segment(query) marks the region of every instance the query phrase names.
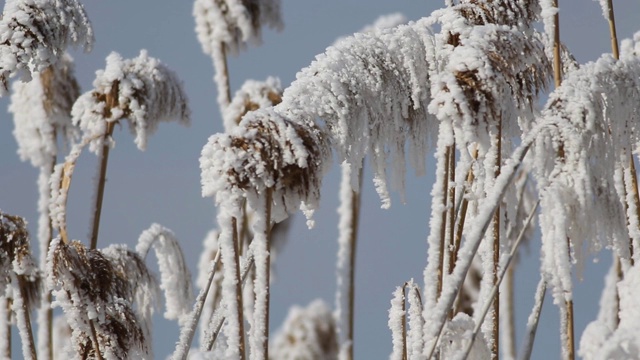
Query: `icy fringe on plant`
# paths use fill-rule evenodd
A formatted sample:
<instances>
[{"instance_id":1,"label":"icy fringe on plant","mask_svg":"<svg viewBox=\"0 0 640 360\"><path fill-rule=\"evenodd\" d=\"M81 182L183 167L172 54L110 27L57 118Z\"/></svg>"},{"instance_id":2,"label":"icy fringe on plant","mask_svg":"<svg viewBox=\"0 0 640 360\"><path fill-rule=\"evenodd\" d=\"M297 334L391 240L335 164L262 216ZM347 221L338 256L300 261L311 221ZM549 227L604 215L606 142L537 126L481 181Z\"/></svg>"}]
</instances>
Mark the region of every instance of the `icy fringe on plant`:
<instances>
[{"instance_id":1,"label":"icy fringe on plant","mask_svg":"<svg viewBox=\"0 0 640 360\"><path fill-rule=\"evenodd\" d=\"M105 133L107 123L128 119L131 132L135 134L135 142L140 150L145 150L148 136L156 131L160 122L177 121L186 126L189 122L190 112L186 95L176 74L158 60L149 56L143 49L138 57L131 59L124 59L118 54L114 52L107 57L105 70L96 71L96 78L93 83L94 89L82 95L75 103L72 110L73 121L83 132L83 139L89 139L91 151L97 153L102 145L100 140Z\"/></svg>"},{"instance_id":2,"label":"icy fringe on plant","mask_svg":"<svg viewBox=\"0 0 640 360\"><path fill-rule=\"evenodd\" d=\"M58 61L64 54L68 46L82 46L86 51L90 51L93 43L93 32L91 25L82 5L76 0L6 0L0 22L0 96L7 95L9 78L18 75L22 81L31 81L32 72L41 72Z\"/></svg>"},{"instance_id":3,"label":"icy fringe on plant","mask_svg":"<svg viewBox=\"0 0 640 360\"><path fill-rule=\"evenodd\" d=\"M317 359L334 360L338 358L338 345L336 341L336 333L335 322L331 311L323 301L319 300L313 300L306 308L302 308L295 306L290 309L287 317L284 322L282 327L274 338L270 350L270 359L286 360L301 359Z\"/></svg>"},{"instance_id":4,"label":"icy fringe on plant","mask_svg":"<svg viewBox=\"0 0 640 360\"><path fill-rule=\"evenodd\" d=\"M166 302L166 309L164 317L171 320L177 320L179 324L183 324L185 320L185 316L190 312L190 306L193 301L193 290L191 280L191 275L184 258L179 242L172 231L158 224L154 223L140 235L136 249L137 254L140 258L145 259L151 249L155 250L161 276L160 288L164 291Z\"/></svg>"},{"instance_id":5,"label":"icy fringe on plant","mask_svg":"<svg viewBox=\"0 0 640 360\"><path fill-rule=\"evenodd\" d=\"M247 80L235 94L231 102L223 111L224 127L226 132L228 132L239 124L243 116L249 112L254 111L260 108L266 108L274 106L281 102L282 90L279 78L269 77L265 81Z\"/></svg>"}]
</instances>

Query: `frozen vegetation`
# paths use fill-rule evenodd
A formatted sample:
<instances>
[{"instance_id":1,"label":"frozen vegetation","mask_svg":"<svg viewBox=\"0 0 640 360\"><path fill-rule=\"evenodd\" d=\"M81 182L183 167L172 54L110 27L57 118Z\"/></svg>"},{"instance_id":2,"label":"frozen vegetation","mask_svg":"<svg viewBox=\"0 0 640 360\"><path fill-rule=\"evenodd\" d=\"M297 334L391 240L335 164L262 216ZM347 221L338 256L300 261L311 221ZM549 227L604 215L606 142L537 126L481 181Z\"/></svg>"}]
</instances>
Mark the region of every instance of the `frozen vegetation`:
<instances>
[{"instance_id":1,"label":"frozen vegetation","mask_svg":"<svg viewBox=\"0 0 640 360\"><path fill-rule=\"evenodd\" d=\"M232 94L228 60L249 46L261 44L263 28L283 29L280 0L195 0L193 10L196 34L204 53L211 57L223 132L211 135L203 145L199 160L201 194L214 200L217 224L204 239L200 260L184 258L182 240L171 230L155 222L140 234L135 250L99 237L109 155L115 148L114 128L127 124L136 147L143 152L162 121L189 125L192 115L180 76L144 50L131 59L112 51L87 92L80 92L68 46L92 50L93 29L82 4L74 0L7 0L0 23L0 96L9 94L18 156L38 169L38 232L30 238L24 218L0 211L0 357L102 359L153 358L153 313L162 307L164 317L181 327L172 359L354 359L354 340L355 258L359 227L363 181L372 181L382 209L391 208L392 192L406 198L406 170L434 174L430 212L419 219L429 219L424 272L389 290L390 359L511 359L530 357L545 292L549 292L559 310L562 359L636 359L640 350L640 312L637 305L640 282L640 198L635 165L640 143L640 31L631 39L617 40L612 1L600 0L604 20L610 24L612 51L585 65L577 62L559 35L561 10L553 0L448 0L443 8L412 22L400 14L385 15L351 36L341 37L298 73L291 85L270 76L263 81L248 80ZM311 229L323 192L322 183L332 166L340 166L335 306L316 299L305 307L293 306L281 327L271 324L270 303L275 261L294 213L303 212ZM580 314L594 319L582 334L574 331L574 280L591 254L607 251L613 258L597 314ZM516 351L512 276L521 242L541 257L540 270L528 276L539 282L522 349ZM68 204L80 155L89 152L98 157L88 238L73 240L68 229ZM17 326L22 348L12 348L9 327ZM369 165L374 179L363 179L365 163ZM32 253L32 241L38 241L40 260ZM427 169L427 159L435 156L435 169ZM198 262L193 284L189 265Z\"/></svg>"}]
</instances>

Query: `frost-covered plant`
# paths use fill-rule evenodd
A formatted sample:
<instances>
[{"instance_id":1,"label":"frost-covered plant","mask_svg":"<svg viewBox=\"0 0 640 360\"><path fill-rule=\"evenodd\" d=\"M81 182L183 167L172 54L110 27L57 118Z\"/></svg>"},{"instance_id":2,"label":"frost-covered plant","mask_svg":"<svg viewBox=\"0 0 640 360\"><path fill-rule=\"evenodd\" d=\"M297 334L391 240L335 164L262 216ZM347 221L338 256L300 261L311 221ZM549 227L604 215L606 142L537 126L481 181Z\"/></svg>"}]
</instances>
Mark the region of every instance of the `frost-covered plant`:
<instances>
[{"instance_id":1,"label":"frost-covered plant","mask_svg":"<svg viewBox=\"0 0 640 360\"><path fill-rule=\"evenodd\" d=\"M336 341L336 336L335 321L330 310L325 303L320 300L315 300L305 308L295 306L291 308L284 322L282 327L274 337L270 359L281 359L285 360L292 359L323 359L328 360L337 359L338 351L338 345Z\"/></svg>"},{"instance_id":2,"label":"frost-covered plant","mask_svg":"<svg viewBox=\"0 0 640 360\"><path fill-rule=\"evenodd\" d=\"M0 96L7 95L9 78L17 75L24 81L29 81L33 72L41 72L58 61L64 54L69 45L81 46L87 51L91 50L93 42L93 32L88 18L81 3L76 0L8 0L5 4L0 22Z\"/></svg>"},{"instance_id":3,"label":"frost-covered plant","mask_svg":"<svg viewBox=\"0 0 640 360\"><path fill-rule=\"evenodd\" d=\"M52 242L47 258L47 287L52 289L55 297L54 306L59 306L64 310L67 321L72 330L71 337L78 357L98 358L146 358L150 357L149 334L145 317L134 309L133 301L141 296L136 293L146 289L145 283L150 283L148 271L140 258L133 252L120 248L103 251L87 248L78 241L67 242L58 237ZM138 265L131 266L128 261L132 261ZM149 302L140 305L149 306Z\"/></svg>"},{"instance_id":4,"label":"frost-covered plant","mask_svg":"<svg viewBox=\"0 0 640 360\"><path fill-rule=\"evenodd\" d=\"M30 314L32 308L36 306L40 295L41 286L40 281L41 276L31 253L29 236L24 218L7 214L0 211L0 304L4 306L0 325L4 331L10 330L11 322L11 313L15 314L19 332L22 342L22 348L23 356L28 359L36 359L36 349L31 325ZM0 339L0 350L4 356L11 358L10 350L11 346L9 333L5 333Z\"/></svg>"},{"instance_id":5,"label":"frost-covered plant","mask_svg":"<svg viewBox=\"0 0 640 360\"><path fill-rule=\"evenodd\" d=\"M231 101L231 91L229 85L229 77L227 63L227 52L236 53L249 43L260 43L262 25L280 30L283 26L280 11L280 0L195 0L193 11L196 24L196 33L204 52L211 56L215 70L214 80L218 90L218 103L223 113Z\"/></svg>"}]
</instances>

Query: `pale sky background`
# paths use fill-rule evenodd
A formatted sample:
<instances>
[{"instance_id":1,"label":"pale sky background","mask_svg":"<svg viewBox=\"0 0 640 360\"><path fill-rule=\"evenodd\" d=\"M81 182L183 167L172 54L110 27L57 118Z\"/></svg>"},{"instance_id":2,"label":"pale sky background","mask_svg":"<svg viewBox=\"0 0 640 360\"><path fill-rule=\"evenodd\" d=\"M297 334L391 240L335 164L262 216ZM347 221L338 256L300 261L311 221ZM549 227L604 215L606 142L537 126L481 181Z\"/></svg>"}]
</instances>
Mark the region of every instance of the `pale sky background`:
<instances>
[{"instance_id":1,"label":"pale sky background","mask_svg":"<svg viewBox=\"0 0 640 360\"><path fill-rule=\"evenodd\" d=\"M222 129L212 77L214 73L210 59L203 53L195 35L191 1L110 0L84 2L96 35L95 47L89 55L75 51L76 73L83 90L89 92L96 70L104 67L106 55L115 50L127 58L137 56L141 49L146 49L178 74L188 94L192 111L192 125L188 128L162 123L157 134L149 139L147 152L138 152L126 127L115 131L116 148L111 152L99 244L124 243L133 248L140 233L155 221L172 229L181 241L194 277L205 234L215 226L215 209L212 200L200 197L199 154L208 137ZM407 184L407 204L401 204L398 194L393 194L391 210L382 210L372 185L370 172L365 175L359 243L357 253L355 359L386 359L391 350L391 336L386 323L392 290L413 277L421 286L426 257L426 243L432 176L416 178L410 169ZM354 32L385 14L400 12L413 21L444 5L443 1L411 0L282 0L285 29L279 33L265 29L263 46L250 48L229 60L232 92L246 80L278 76L286 87L298 72L337 38ZM272 284L271 315L272 332L279 328L291 304L306 305L316 297L334 305L339 171L335 165L325 180L321 207L316 216L316 229L307 230L301 215L296 218L287 244L277 259L276 281ZM0 126L0 210L28 218L32 235L36 233L37 170L17 157L11 115L6 112L8 100L0 99ZM596 59L601 53L610 51L609 32L597 2L588 0L561 0L561 37L581 63ZM86 242L89 224L89 200L93 191L92 181L97 167L95 156L88 153L83 155L74 175L68 216L70 236ZM587 264L584 282L576 282L575 299L576 333L578 340L584 328L596 315L604 273L610 265L610 251L599 254L600 262ZM538 279L539 241L529 245L522 265L518 266L516 284L517 338L520 343ZM557 309L547 296L533 355L535 359L558 358L560 351ZM640 2L633 0L614 1L620 38L630 37L640 26ZM160 320L154 328L154 349L158 359L172 353L178 334L177 325ZM426 173L434 172L434 162L429 160Z\"/></svg>"}]
</instances>

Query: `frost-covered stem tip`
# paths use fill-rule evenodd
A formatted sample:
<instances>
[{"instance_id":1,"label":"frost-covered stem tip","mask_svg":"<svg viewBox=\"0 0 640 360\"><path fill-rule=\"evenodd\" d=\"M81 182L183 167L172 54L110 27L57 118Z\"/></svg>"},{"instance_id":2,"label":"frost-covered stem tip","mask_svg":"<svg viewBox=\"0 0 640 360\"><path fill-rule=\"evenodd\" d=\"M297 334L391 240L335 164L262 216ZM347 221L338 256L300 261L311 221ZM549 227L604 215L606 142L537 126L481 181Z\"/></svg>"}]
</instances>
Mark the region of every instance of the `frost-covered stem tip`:
<instances>
[{"instance_id":1,"label":"frost-covered stem tip","mask_svg":"<svg viewBox=\"0 0 640 360\"><path fill-rule=\"evenodd\" d=\"M337 270L338 276L338 287L336 297L336 303L340 336L339 340L340 352L345 359L353 359L354 320L355 304L355 267L358 229L361 197L360 192L363 176L363 163L360 164L358 175L358 191L352 189L352 166L345 161L342 165L342 176L340 193L341 203L338 210L340 218L339 223L339 244Z\"/></svg>"},{"instance_id":2,"label":"frost-covered stem tip","mask_svg":"<svg viewBox=\"0 0 640 360\"><path fill-rule=\"evenodd\" d=\"M115 123L110 121L107 125L102 147L101 154L99 171L97 181L97 188L95 198L95 203L93 209L93 218L91 230L90 245L90 249L96 249L98 236L102 205L106 180L106 174L110 147L109 140L113 132Z\"/></svg>"},{"instance_id":3,"label":"frost-covered stem tip","mask_svg":"<svg viewBox=\"0 0 640 360\"><path fill-rule=\"evenodd\" d=\"M546 290L546 283L543 278L541 278L536 289L534 306L527 322L527 328L523 345L523 349L519 358L521 360L526 360L530 359L536 334L542 308L544 301Z\"/></svg>"},{"instance_id":4,"label":"frost-covered stem tip","mask_svg":"<svg viewBox=\"0 0 640 360\"><path fill-rule=\"evenodd\" d=\"M171 358L174 360L186 360L188 356L195 332L202 313L203 308L214 278L220 259L220 250L218 250L212 262L209 271L209 275L206 286L201 290L194 304L192 312L188 317L189 320L183 326L180 333L179 341L176 345L176 348Z\"/></svg>"},{"instance_id":5,"label":"frost-covered stem tip","mask_svg":"<svg viewBox=\"0 0 640 360\"><path fill-rule=\"evenodd\" d=\"M437 291L436 296L439 297L442 291L445 270L444 257L446 250L445 244L447 224L447 203L448 197L444 194L447 194L449 186L449 180L451 167L450 158L454 150L453 145L449 145L446 149L443 160L444 166L444 175L442 178L442 218L440 226L440 238L438 258L438 268Z\"/></svg>"},{"instance_id":6,"label":"frost-covered stem tip","mask_svg":"<svg viewBox=\"0 0 640 360\"><path fill-rule=\"evenodd\" d=\"M226 45L222 42L220 42L213 56L213 60L216 73L214 79L217 87L218 95L217 99L221 113L224 114L225 109L228 107L231 101L231 95L229 75L227 56Z\"/></svg>"}]
</instances>

